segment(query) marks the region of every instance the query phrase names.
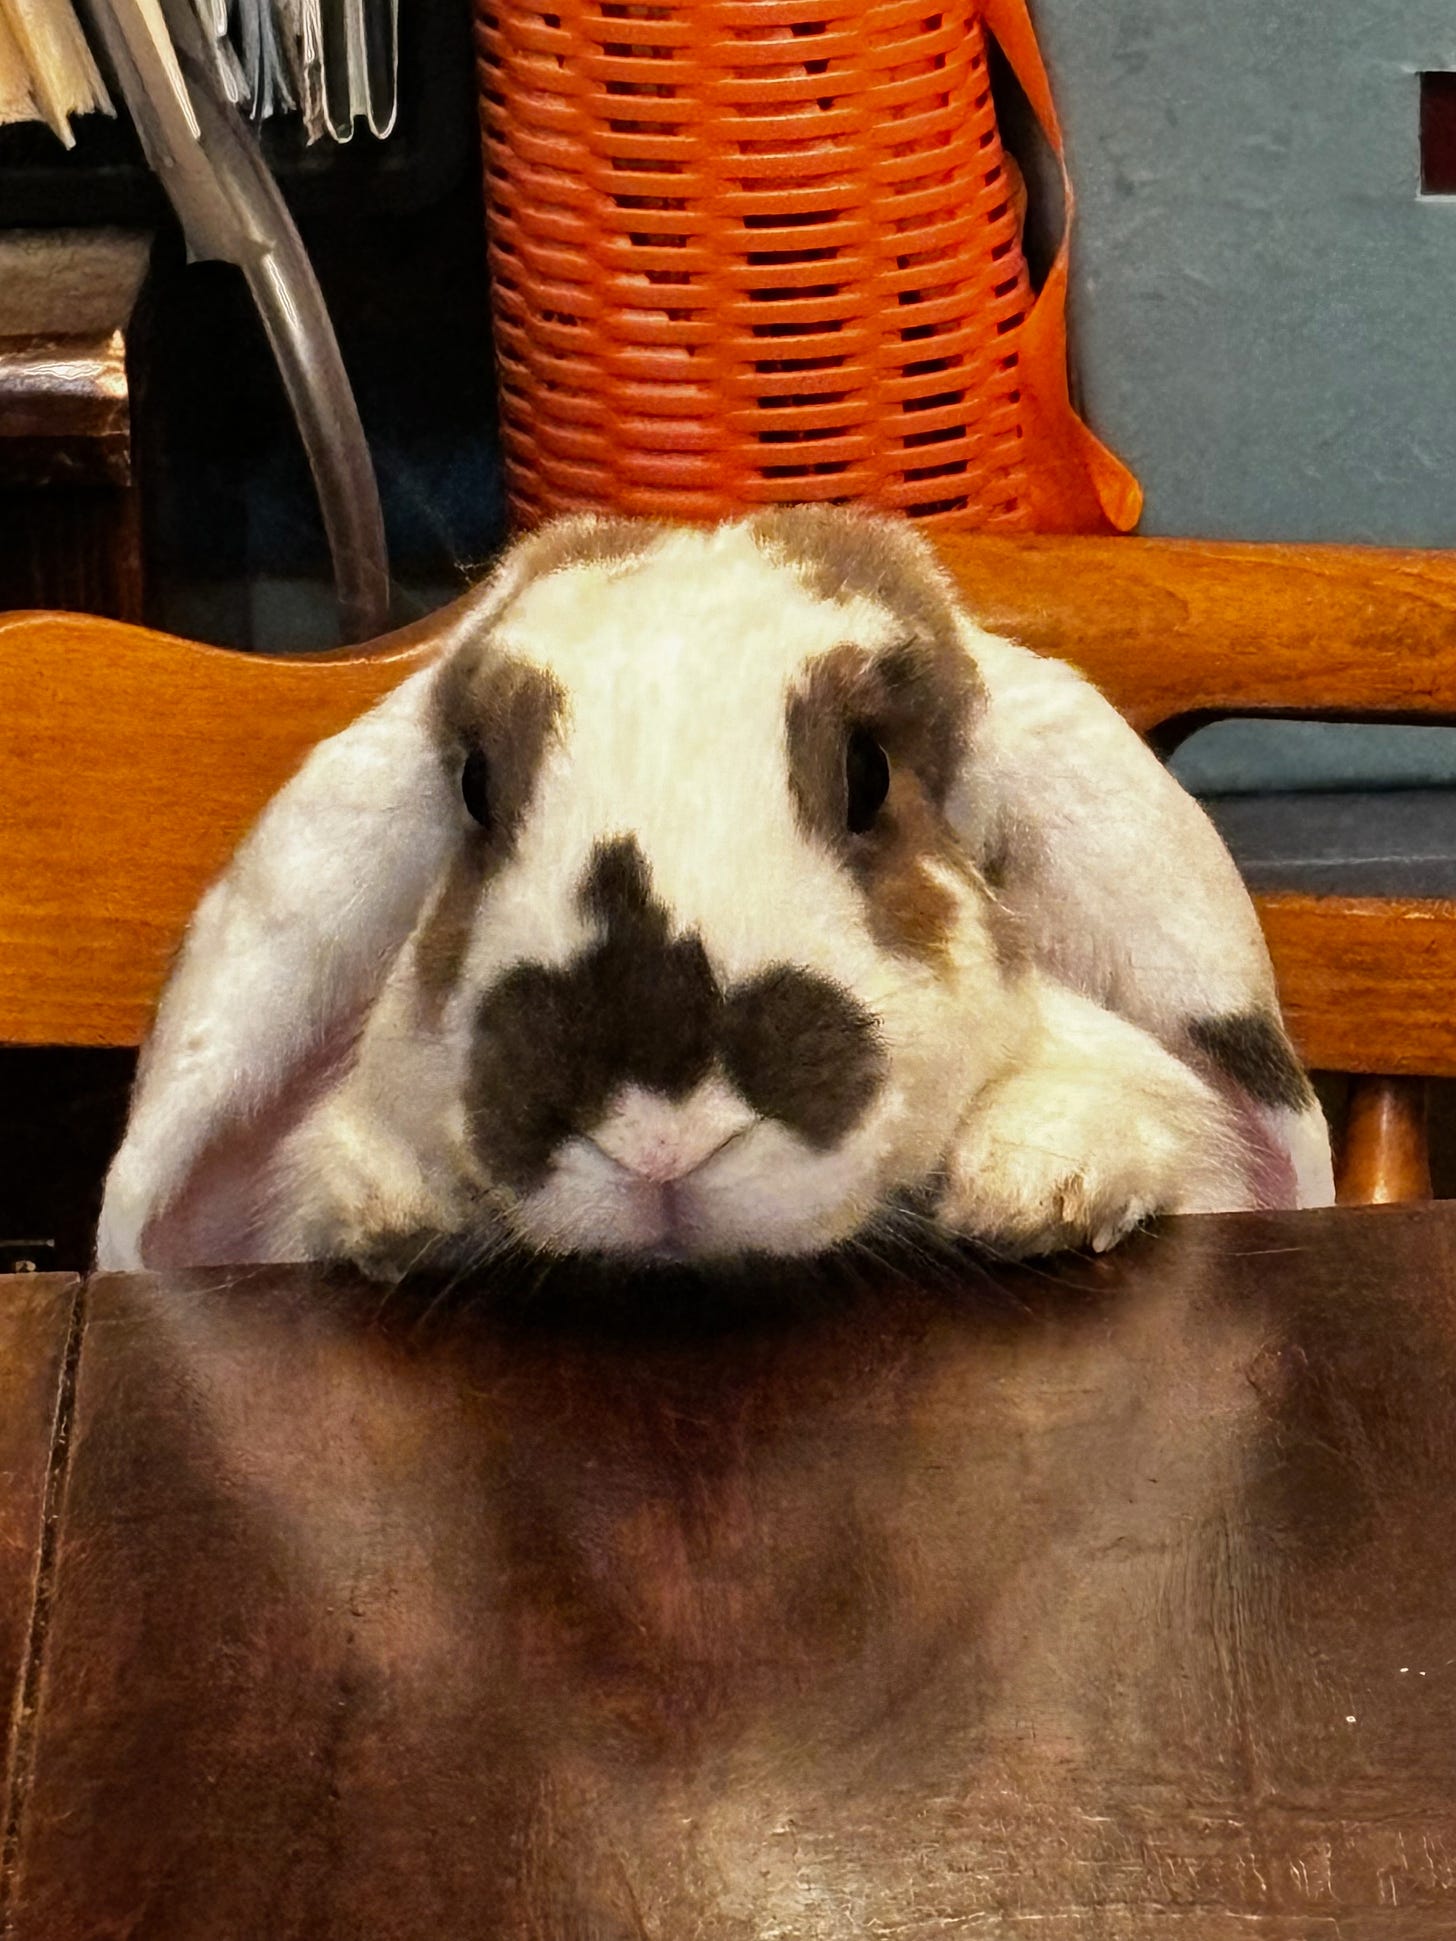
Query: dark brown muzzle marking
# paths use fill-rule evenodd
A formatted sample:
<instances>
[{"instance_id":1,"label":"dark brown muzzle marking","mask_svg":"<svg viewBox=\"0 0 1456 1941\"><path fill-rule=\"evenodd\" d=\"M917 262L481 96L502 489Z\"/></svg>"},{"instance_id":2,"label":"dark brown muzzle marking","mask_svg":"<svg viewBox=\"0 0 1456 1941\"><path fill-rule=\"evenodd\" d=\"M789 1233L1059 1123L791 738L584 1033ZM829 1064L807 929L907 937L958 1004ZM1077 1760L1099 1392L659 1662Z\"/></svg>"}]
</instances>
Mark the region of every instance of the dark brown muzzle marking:
<instances>
[{"instance_id":1,"label":"dark brown muzzle marking","mask_svg":"<svg viewBox=\"0 0 1456 1941\"><path fill-rule=\"evenodd\" d=\"M598 845L580 892L581 908L604 926L601 939L563 969L518 964L486 995L479 1008L467 1102L477 1146L493 1176L520 1193L540 1186L561 1143L598 1125L615 1090L629 1082L674 1099L685 1097L708 1076L716 1060L751 1108L788 1126L814 1148L829 1148L859 1120L884 1077L885 1059L874 1021L848 994L828 980L785 965L724 993L698 936L671 936L667 910L651 897L649 869L635 840L625 837Z\"/></svg>"}]
</instances>

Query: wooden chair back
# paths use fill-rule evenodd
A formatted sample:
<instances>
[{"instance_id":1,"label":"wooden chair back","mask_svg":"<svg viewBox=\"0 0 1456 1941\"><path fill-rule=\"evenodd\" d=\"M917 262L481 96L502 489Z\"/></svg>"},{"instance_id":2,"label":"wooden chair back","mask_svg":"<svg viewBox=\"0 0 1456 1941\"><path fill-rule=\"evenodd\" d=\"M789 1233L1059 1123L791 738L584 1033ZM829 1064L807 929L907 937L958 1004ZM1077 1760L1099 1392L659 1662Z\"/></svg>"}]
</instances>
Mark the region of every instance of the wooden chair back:
<instances>
[{"instance_id":1,"label":"wooden chair back","mask_svg":"<svg viewBox=\"0 0 1456 1941\"><path fill-rule=\"evenodd\" d=\"M433 652L440 616L361 648L324 656L266 658L202 646L113 622L60 613L0 617L0 748L5 804L0 852L0 1043L127 1046L139 1042L190 908L255 814L312 745L371 704ZM1079 664L1138 728L1164 747L1202 722L1231 715L1456 722L1456 554L1160 541L969 536L943 539L940 547L968 602L988 626ZM1358 1075L1341 1183L1350 1199L1414 1198L1427 1190L1419 1077L1456 1075L1456 903L1278 894L1257 897L1293 1036L1311 1067Z\"/></svg>"}]
</instances>

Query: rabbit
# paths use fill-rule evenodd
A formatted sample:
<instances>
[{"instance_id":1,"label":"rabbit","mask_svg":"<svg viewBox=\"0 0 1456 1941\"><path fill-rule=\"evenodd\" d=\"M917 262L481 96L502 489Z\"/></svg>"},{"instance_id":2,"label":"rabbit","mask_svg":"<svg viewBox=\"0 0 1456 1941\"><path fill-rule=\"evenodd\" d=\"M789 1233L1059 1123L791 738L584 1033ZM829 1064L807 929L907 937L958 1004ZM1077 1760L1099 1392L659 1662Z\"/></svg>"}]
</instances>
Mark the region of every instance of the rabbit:
<instances>
[{"instance_id":1,"label":"rabbit","mask_svg":"<svg viewBox=\"0 0 1456 1941\"><path fill-rule=\"evenodd\" d=\"M598 516L571 516L525 536L443 625L438 656L307 760L270 804L194 915L141 1059L126 1132L106 1182L96 1258L107 1269L298 1260L346 1261L387 1282L421 1267L467 1268L514 1244L547 1254L702 1262L817 1253L912 1221L1010 1256L1109 1246L1156 1213L1326 1204L1333 1196L1328 1130L1280 1020L1270 964L1252 904L1213 826L1110 705L1072 669L982 630L910 523L848 509L794 506L707 528Z\"/></svg>"}]
</instances>

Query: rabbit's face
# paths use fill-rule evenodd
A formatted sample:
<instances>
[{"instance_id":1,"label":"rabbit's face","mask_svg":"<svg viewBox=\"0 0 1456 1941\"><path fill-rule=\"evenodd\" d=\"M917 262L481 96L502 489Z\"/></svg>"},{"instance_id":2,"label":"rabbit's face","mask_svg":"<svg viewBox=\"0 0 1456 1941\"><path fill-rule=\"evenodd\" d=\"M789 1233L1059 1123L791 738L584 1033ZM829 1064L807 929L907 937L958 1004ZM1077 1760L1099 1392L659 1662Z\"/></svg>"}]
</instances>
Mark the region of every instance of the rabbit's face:
<instances>
[{"instance_id":1,"label":"rabbit's face","mask_svg":"<svg viewBox=\"0 0 1456 1941\"><path fill-rule=\"evenodd\" d=\"M544 1249L695 1256L812 1250L846 1236L933 1173L961 1110L1018 1029L1012 944L988 887L953 838L943 810L974 732L981 691L955 612L920 544L908 535L785 513L709 532L593 528L582 557L567 544L439 672L433 726L458 807L459 846L395 973L394 1014L431 1041L455 1165L517 1236Z\"/></svg>"}]
</instances>

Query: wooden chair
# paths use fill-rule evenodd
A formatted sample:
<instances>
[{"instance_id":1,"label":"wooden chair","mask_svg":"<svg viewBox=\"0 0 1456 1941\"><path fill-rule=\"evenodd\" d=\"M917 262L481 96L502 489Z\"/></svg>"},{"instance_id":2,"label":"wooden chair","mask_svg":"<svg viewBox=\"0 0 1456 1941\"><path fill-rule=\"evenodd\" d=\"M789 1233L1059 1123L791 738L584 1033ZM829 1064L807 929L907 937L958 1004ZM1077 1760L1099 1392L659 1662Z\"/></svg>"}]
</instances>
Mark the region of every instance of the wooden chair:
<instances>
[{"instance_id":1,"label":"wooden chair","mask_svg":"<svg viewBox=\"0 0 1456 1941\"><path fill-rule=\"evenodd\" d=\"M0 843L0 1044L128 1047L139 1041L190 908L258 809L311 745L371 704L431 652L438 619L342 654L272 659L241 655L79 615L0 617L0 755L5 777L4 841ZM1161 748L1206 721L1231 714L1456 722L1456 555L1130 540L947 538L942 551L971 605L991 627L1077 662ZM1258 898L1292 1032L1310 1066L1353 1076L1340 1180L1343 1199L1364 1202L1428 1196L1423 1079L1456 1075L1456 903L1277 894Z\"/></svg>"}]
</instances>

